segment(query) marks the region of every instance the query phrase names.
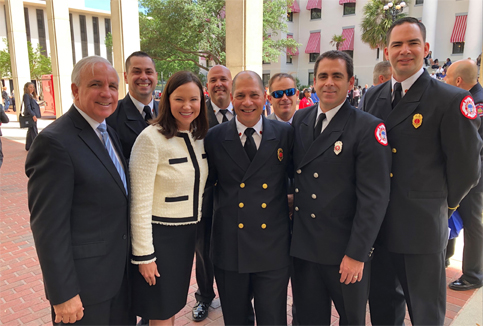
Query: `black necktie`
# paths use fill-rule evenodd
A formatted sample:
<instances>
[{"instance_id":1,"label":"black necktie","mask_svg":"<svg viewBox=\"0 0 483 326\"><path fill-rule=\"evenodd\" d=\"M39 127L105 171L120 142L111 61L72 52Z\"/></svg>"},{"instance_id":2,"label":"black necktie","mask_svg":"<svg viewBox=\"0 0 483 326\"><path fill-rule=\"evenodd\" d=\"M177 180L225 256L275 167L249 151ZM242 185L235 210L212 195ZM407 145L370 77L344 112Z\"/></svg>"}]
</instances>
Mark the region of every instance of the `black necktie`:
<instances>
[{"instance_id":1,"label":"black necktie","mask_svg":"<svg viewBox=\"0 0 483 326\"><path fill-rule=\"evenodd\" d=\"M325 113L321 113L318 118L316 125L314 129L314 141L321 133L322 127L322 123L325 118L326 118L326 114Z\"/></svg>"},{"instance_id":2,"label":"black necktie","mask_svg":"<svg viewBox=\"0 0 483 326\"><path fill-rule=\"evenodd\" d=\"M147 122L152 119L151 109L150 106L144 106L143 112L144 110L145 114L145 118L144 118L146 122Z\"/></svg>"},{"instance_id":3,"label":"black necktie","mask_svg":"<svg viewBox=\"0 0 483 326\"><path fill-rule=\"evenodd\" d=\"M397 82L394 85L394 99L392 103L392 108L394 109L398 103L401 99L402 98L401 91L402 93L402 88L401 83Z\"/></svg>"},{"instance_id":4,"label":"black necktie","mask_svg":"<svg viewBox=\"0 0 483 326\"><path fill-rule=\"evenodd\" d=\"M226 115L228 111L228 109L220 109L219 112L223 115L222 122L223 124L223 122L227 122L228 120L227 116Z\"/></svg>"},{"instance_id":5,"label":"black necktie","mask_svg":"<svg viewBox=\"0 0 483 326\"><path fill-rule=\"evenodd\" d=\"M255 131L253 128L248 128L245 130L246 140L244 146L244 148L250 160L251 162L256 154L257 150L257 148L255 142L252 135Z\"/></svg>"}]
</instances>

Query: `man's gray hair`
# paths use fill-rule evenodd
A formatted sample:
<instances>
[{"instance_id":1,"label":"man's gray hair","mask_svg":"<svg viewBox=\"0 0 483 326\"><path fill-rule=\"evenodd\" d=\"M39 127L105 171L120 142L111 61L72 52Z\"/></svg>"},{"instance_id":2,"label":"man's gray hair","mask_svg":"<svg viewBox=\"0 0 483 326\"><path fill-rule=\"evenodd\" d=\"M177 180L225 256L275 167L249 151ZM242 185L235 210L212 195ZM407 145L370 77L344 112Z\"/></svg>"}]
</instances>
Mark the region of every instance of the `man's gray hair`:
<instances>
[{"instance_id":1,"label":"man's gray hair","mask_svg":"<svg viewBox=\"0 0 483 326\"><path fill-rule=\"evenodd\" d=\"M93 70L96 63L102 63L112 67L111 63L106 59L102 57L98 56L88 56L78 61L74 67L74 68L71 75L71 83L75 84L75 85L79 86L81 82L81 74L84 69L90 68ZM119 81L119 77L116 71L116 74L118 78L118 83Z\"/></svg>"},{"instance_id":2,"label":"man's gray hair","mask_svg":"<svg viewBox=\"0 0 483 326\"><path fill-rule=\"evenodd\" d=\"M391 65L389 61L383 61L376 64L373 71L373 85L377 85L379 82L379 76L381 75L385 77L385 79L390 79L390 78L392 74Z\"/></svg>"}]
</instances>

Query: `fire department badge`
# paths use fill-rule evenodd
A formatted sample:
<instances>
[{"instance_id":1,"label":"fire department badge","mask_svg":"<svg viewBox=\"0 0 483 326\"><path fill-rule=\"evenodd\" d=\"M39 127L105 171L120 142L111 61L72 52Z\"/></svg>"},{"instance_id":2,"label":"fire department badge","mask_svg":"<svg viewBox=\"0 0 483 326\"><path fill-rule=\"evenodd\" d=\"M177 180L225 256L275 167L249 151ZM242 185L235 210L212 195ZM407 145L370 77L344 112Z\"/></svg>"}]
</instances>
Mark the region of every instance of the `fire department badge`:
<instances>
[{"instance_id":1,"label":"fire department badge","mask_svg":"<svg viewBox=\"0 0 483 326\"><path fill-rule=\"evenodd\" d=\"M477 105L476 103L477 112L480 117L483 117L483 103L478 103Z\"/></svg>"},{"instance_id":2,"label":"fire department badge","mask_svg":"<svg viewBox=\"0 0 483 326\"><path fill-rule=\"evenodd\" d=\"M415 129L419 128L421 126L423 118L421 114L415 114L413 117L412 123Z\"/></svg>"},{"instance_id":3,"label":"fire department badge","mask_svg":"<svg viewBox=\"0 0 483 326\"><path fill-rule=\"evenodd\" d=\"M283 149L281 148L280 147L277 151L277 156L279 161L282 161L283 159Z\"/></svg>"},{"instance_id":4,"label":"fire department badge","mask_svg":"<svg viewBox=\"0 0 483 326\"><path fill-rule=\"evenodd\" d=\"M338 155L341 153L343 144L341 141L337 141L336 143L335 141L334 148L334 152L337 156Z\"/></svg>"},{"instance_id":5,"label":"fire department badge","mask_svg":"<svg viewBox=\"0 0 483 326\"><path fill-rule=\"evenodd\" d=\"M475 119L477 116L477 110L475 105L471 96L466 96L462 101L460 105L460 109L462 113L466 118L471 119Z\"/></svg>"},{"instance_id":6,"label":"fire department badge","mask_svg":"<svg viewBox=\"0 0 483 326\"><path fill-rule=\"evenodd\" d=\"M384 123L381 123L376 127L375 132L375 137L377 141L381 144L385 146L387 146L388 142L387 138L387 134L386 129Z\"/></svg>"}]
</instances>

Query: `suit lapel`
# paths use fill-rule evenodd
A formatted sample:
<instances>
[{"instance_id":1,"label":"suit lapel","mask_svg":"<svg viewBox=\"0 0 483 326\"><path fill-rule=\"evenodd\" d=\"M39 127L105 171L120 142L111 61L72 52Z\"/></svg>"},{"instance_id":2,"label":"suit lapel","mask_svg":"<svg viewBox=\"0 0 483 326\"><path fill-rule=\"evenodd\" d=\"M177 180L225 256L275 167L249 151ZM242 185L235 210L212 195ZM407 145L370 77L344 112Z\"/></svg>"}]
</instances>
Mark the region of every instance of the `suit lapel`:
<instances>
[{"instance_id":1,"label":"suit lapel","mask_svg":"<svg viewBox=\"0 0 483 326\"><path fill-rule=\"evenodd\" d=\"M154 116L153 118L156 118L159 114L158 103L155 99L153 102L153 106Z\"/></svg>"},{"instance_id":2,"label":"suit lapel","mask_svg":"<svg viewBox=\"0 0 483 326\"><path fill-rule=\"evenodd\" d=\"M255 156L253 160L250 164L243 178L243 181L247 180L251 176L261 168L268 160L270 155L274 155L273 153L276 147L279 142L276 138L276 133L273 124L264 117L262 115L263 127L263 133L260 145Z\"/></svg>"},{"instance_id":3,"label":"suit lapel","mask_svg":"<svg viewBox=\"0 0 483 326\"><path fill-rule=\"evenodd\" d=\"M430 77L425 70L422 75L418 78L405 95L391 112L385 121L385 124L388 131L408 118L416 109L419 105L422 95L428 86L431 77Z\"/></svg>"},{"instance_id":4,"label":"suit lapel","mask_svg":"<svg viewBox=\"0 0 483 326\"><path fill-rule=\"evenodd\" d=\"M320 136L313 140L303 158L298 168L302 167L321 155L339 139L342 134L347 121L351 114L351 107L346 100L346 102L342 106L337 113L332 119L329 124L324 130Z\"/></svg>"},{"instance_id":5,"label":"suit lapel","mask_svg":"<svg viewBox=\"0 0 483 326\"><path fill-rule=\"evenodd\" d=\"M299 127L299 131L301 136L301 140L304 150L307 151L312 143L313 142L313 138L315 123L318 107L319 106L314 106L310 108L306 108L303 110L310 110L311 112L307 114L303 120L301 122Z\"/></svg>"},{"instance_id":6,"label":"suit lapel","mask_svg":"<svg viewBox=\"0 0 483 326\"><path fill-rule=\"evenodd\" d=\"M118 185L122 190L125 195L126 192L124 186L118 172L107 151L96 133L85 119L84 119L73 105L67 114L70 116L74 123L75 127L80 130L78 135L89 148L93 152L108 171ZM113 143L118 154L122 152L118 143L116 137L112 136L112 130L110 130L110 138L112 143ZM127 167L122 155L117 155L120 157L124 167L125 173L127 173Z\"/></svg>"},{"instance_id":7,"label":"suit lapel","mask_svg":"<svg viewBox=\"0 0 483 326\"><path fill-rule=\"evenodd\" d=\"M219 124L218 120L216 118L213 107L212 108L211 100L208 99L206 102L207 110L207 114L209 122L209 127L211 128Z\"/></svg>"},{"instance_id":8,"label":"suit lapel","mask_svg":"<svg viewBox=\"0 0 483 326\"><path fill-rule=\"evenodd\" d=\"M130 129L137 135L141 133L148 124L144 120L138 109L136 107L128 94L123 101L124 101L124 105L127 119L125 122L126 126Z\"/></svg>"},{"instance_id":9,"label":"suit lapel","mask_svg":"<svg viewBox=\"0 0 483 326\"><path fill-rule=\"evenodd\" d=\"M236 126L235 118L226 123L225 121L226 127L226 131L225 138L222 142L222 145L234 162L244 171L246 171L251 163L244 149L241 144L241 143Z\"/></svg>"},{"instance_id":10,"label":"suit lapel","mask_svg":"<svg viewBox=\"0 0 483 326\"><path fill-rule=\"evenodd\" d=\"M389 115L391 114L392 110L392 93L391 82L389 81L385 83L380 92L379 96L376 100L376 107L381 111L379 115L375 112L372 114L376 113L375 115L377 116L384 121L386 121Z\"/></svg>"}]
</instances>

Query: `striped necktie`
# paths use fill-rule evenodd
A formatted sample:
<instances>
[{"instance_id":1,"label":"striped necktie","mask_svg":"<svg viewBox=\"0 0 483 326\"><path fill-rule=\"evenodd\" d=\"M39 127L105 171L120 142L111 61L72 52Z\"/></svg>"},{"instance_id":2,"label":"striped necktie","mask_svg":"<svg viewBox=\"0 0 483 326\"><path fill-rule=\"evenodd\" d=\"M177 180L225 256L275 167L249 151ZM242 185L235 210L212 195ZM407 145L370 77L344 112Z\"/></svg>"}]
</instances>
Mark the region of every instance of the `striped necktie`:
<instances>
[{"instance_id":1,"label":"striped necktie","mask_svg":"<svg viewBox=\"0 0 483 326\"><path fill-rule=\"evenodd\" d=\"M127 187L126 176L123 168L117 157L109 138L105 123L101 123L97 128L101 134L103 141L104 146L106 149L115 167L118 172L124 186L127 195L127 192L128 194Z\"/></svg>"}]
</instances>

